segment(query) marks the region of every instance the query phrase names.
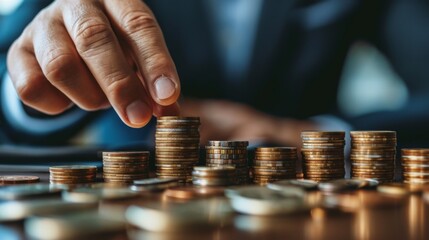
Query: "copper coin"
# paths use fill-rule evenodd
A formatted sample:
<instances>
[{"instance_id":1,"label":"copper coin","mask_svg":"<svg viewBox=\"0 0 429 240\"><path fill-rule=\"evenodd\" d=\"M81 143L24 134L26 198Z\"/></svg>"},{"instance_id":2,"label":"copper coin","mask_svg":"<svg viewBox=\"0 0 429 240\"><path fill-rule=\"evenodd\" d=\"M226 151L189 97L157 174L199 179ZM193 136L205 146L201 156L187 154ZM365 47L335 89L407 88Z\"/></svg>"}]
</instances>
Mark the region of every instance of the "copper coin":
<instances>
[{"instance_id":1,"label":"copper coin","mask_svg":"<svg viewBox=\"0 0 429 240\"><path fill-rule=\"evenodd\" d=\"M0 176L0 184L17 184L34 183L39 182L40 178L37 176L16 175L8 175L6 176Z\"/></svg>"}]
</instances>

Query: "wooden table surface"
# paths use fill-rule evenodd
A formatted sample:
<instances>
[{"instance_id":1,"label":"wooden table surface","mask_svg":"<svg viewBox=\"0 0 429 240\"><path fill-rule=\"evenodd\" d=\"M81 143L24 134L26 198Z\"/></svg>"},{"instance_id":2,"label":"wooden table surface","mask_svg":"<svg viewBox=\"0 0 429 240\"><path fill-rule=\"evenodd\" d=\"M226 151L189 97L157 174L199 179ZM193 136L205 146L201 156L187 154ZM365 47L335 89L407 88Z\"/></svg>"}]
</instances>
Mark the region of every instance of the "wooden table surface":
<instances>
[{"instance_id":1,"label":"wooden table surface","mask_svg":"<svg viewBox=\"0 0 429 240\"><path fill-rule=\"evenodd\" d=\"M342 204L342 209L331 209L318 207L307 211L281 216L271 217L262 217L239 214L232 214L226 222L205 231L198 231L198 229L191 229L178 233L172 234L147 232L136 228L131 228L124 235L105 237L101 239L206 239L342 239L429 239L429 203L424 201L421 194L411 194L400 197L395 197L381 194L374 190L359 190L359 191L341 194ZM183 200L166 199L161 193L152 193L136 199L110 203L106 205L125 207L129 205L144 205L151 202L162 202L166 207L170 204L180 204ZM25 239L22 222L13 222L11 223L0 223L0 239ZM309 197L315 201L324 196L319 192L315 192ZM48 174L34 174L40 176L42 182L48 182Z\"/></svg>"}]
</instances>

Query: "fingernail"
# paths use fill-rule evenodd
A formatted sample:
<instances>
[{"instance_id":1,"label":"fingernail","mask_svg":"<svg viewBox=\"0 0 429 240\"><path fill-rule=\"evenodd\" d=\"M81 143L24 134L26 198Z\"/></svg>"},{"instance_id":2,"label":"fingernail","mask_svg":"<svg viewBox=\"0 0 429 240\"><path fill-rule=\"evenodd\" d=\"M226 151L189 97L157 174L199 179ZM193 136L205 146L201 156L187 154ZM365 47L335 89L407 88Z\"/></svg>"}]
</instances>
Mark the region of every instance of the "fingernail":
<instances>
[{"instance_id":1,"label":"fingernail","mask_svg":"<svg viewBox=\"0 0 429 240\"><path fill-rule=\"evenodd\" d=\"M172 80L167 77L163 76L161 76L154 82L157 97L161 100L167 99L173 96L176 90L175 84Z\"/></svg>"},{"instance_id":2,"label":"fingernail","mask_svg":"<svg viewBox=\"0 0 429 240\"><path fill-rule=\"evenodd\" d=\"M126 109L126 113L129 121L134 125L143 125L148 121L145 112L149 110L149 108L147 105L147 104L140 100L139 100L130 104Z\"/></svg>"}]
</instances>

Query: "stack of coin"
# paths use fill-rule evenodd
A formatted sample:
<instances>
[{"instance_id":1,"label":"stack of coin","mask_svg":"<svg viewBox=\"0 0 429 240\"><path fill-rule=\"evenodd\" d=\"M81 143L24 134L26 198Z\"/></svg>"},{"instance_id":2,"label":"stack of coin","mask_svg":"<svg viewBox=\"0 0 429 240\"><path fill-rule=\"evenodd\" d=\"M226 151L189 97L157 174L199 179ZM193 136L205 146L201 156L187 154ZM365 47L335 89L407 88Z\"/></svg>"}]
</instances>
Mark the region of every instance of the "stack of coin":
<instances>
[{"instance_id":1,"label":"stack of coin","mask_svg":"<svg viewBox=\"0 0 429 240\"><path fill-rule=\"evenodd\" d=\"M344 160L345 132L341 131L332 132L314 131L305 131L301 133L302 143L302 150L304 178L316 181L326 181L344 178L345 173Z\"/></svg>"},{"instance_id":2,"label":"stack of coin","mask_svg":"<svg viewBox=\"0 0 429 240\"><path fill-rule=\"evenodd\" d=\"M368 178L377 180L382 183L393 181L395 164L396 150L396 146L397 140L395 131L350 131L351 139L351 151L350 155L351 165L351 174L352 178Z\"/></svg>"},{"instance_id":3,"label":"stack of coin","mask_svg":"<svg viewBox=\"0 0 429 240\"><path fill-rule=\"evenodd\" d=\"M126 183L130 183L134 180L149 178L149 151L135 151L131 152L103 152L103 177L105 182Z\"/></svg>"},{"instance_id":4,"label":"stack of coin","mask_svg":"<svg viewBox=\"0 0 429 240\"><path fill-rule=\"evenodd\" d=\"M235 167L231 166L223 167L210 167L199 166L195 167L193 173L192 171L193 177L193 184L200 186L225 186L234 185L236 181L236 174Z\"/></svg>"},{"instance_id":5,"label":"stack of coin","mask_svg":"<svg viewBox=\"0 0 429 240\"><path fill-rule=\"evenodd\" d=\"M402 159L403 178L405 183L429 184L429 149L402 149Z\"/></svg>"},{"instance_id":6,"label":"stack of coin","mask_svg":"<svg viewBox=\"0 0 429 240\"><path fill-rule=\"evenodd\" d=\"M97 170L96 166L76 165L71 165L69 166L53 166L49 168L50 174L50 183L57 184L80 184L91 183L95 182Z\"/></svg>"},{"instance_id":7,"label":"stack of coin","mask_svg":"<svg viewBox=\"0 0 429 240\"><path fill-rule=\"evenodd\" d=\"M209 141L206 147L206 166L211 167L216 167L231 166L235 167L236 174L237 180L236 184L244 184L248 182L249 174L248 164L247 159L247 151L248 141Z\"/></svg>"},{"instance_id":8,"label":"stack of coin","mask_svg":"<svg viewBox=\"0 0 429 240\"><path fill-rule=\"evenodd\" d=\"M278 181L284 179L295 179L296 175L297 147L260 147L255 149L255 156L253 164L253 182L262 185L272 182Z\"/></svg>"},{"instance_id":9,"label":"stack of coin","mask_svg":"<svg viewBox=\"0 0 429 240\"><path fill-rule=\"evenodd\" d=\"M158 178L179 178L186 182L192 182L192 171L194 166L198 164L199 158L199 144L200 136L199 131L200 121L199 117L188 117L166 116L157 118L157 124L155 137L156 149L156 174Z\"/></svg>"}]
</instances>

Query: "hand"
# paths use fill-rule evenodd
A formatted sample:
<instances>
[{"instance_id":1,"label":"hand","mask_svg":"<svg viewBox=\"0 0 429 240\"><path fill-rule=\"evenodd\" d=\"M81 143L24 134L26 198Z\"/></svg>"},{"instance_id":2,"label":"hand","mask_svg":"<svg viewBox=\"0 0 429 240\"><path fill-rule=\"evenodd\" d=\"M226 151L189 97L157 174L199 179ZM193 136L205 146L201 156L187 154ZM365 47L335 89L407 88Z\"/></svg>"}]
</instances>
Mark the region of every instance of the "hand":
<instances>
[{"instance_id":1,"label":"hand","mask_svg":"<svg viewBox=\"0 0 429 240\"><path fill-rule=\"evenodd\" d=\"M132 127L142 127L149 121L152 115L161 115L167 112L173 115L177 110L176 102L180 94L180 82L173 62L165 44L162 33L150 9L140 0L57 0L39 13L10 48L8 55L8 71L18 94L25 104L46 114L59 114L75 104L81 108L90 111L113 107L124 123Z\"/></svg>"},{"instance_id":2,"label":"hand","mask_svg":"<svg viewBox=\"0 0 429 240\"><path fill-rule=\"evenodd\" d=\"M226 101L208 100L186 100L181 103L181 112L187 116L200 116L202 124L200 131L202 144L206 144L208 140L244 140L274 143L285 146L301 146L300 132L306 130L317 130L318 126L314 123L309 121L303 121L287 118L279 118L263 113L245 105Z\"/></svg>"}]
</instances>

